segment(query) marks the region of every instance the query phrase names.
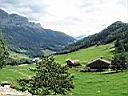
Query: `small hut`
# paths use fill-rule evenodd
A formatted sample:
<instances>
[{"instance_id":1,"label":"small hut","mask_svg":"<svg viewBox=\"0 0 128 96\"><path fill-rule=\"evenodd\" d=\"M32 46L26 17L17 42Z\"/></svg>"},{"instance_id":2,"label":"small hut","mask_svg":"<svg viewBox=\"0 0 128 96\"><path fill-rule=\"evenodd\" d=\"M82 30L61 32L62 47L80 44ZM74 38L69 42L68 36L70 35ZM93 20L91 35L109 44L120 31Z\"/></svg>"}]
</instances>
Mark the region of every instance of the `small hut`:
<instances>
[{"instance_id":1,"label":"small hut","mask_svg":"<svg viewBox=\"0 0 128 96\"><path fill-rule=\"evenodd\" d=\"M79 60L66 60L66 62L69 67L73 67L80 66L80 64Z\"/></svg>"},{"instance_id":2,"label":"small hut","mask_svg":"<svg viewBox=\"0 0 128 96\"><path fill-rule=\"evenodd\" d=\"M102 71L108 69L109 69L109 67L111 63L112 62L102 59L97 59L95 60L90 62L86 65L89 69L89 71Z\"/></svg>"}]
</instances>

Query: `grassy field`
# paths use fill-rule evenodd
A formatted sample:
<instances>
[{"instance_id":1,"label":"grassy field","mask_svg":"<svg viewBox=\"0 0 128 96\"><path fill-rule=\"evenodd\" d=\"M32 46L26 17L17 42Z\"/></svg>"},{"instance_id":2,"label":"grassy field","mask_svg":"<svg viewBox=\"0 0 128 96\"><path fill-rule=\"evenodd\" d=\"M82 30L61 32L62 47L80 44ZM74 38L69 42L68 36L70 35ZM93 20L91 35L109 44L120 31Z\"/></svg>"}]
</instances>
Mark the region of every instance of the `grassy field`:
<instances>
[{"instance_id":1,"label":"grassy field","mask_svg":"<svg viewBox=\"0 0 128 96\"><path fill-rule=\"evenodd\" d=\"M0 83L4 82L2 81L7 81L11 84L17 83L16 82L17 80L23 78L28 78L33 75L33 72L30 71L29 68L32 68L36 65L30 64L32 65L17 66L7 66L4 68L0 70Z\"/></svg>"},{"instance_id":2,"label":"grassy field","mask_svg":"<svg viewBox=\"0 0 128 96\"><path fill-rule=\"evenodd\" d=\"M98 46L94 46L86 49L82 49L78 51L63 55L60 55L56 56L56 60L60 62L62 64L64 64L66 59L75 59L80 60L81 63L86 63L95 59L102 57L105 59L111 60L113 52L112 54L113 49L114 51L113 44L108 44L106 45Z\"/></svg>"},{"instance_id":3,"label":"grassy field","mask_svg":"<svg viewBox=\"0 0 128 96\"><path fill-rule=\"evenodd\" d=\"M76 87L73 91L73 96L128 96L128 71L124 72L123 72L112 74L95 73L84 73L73 71L71 72L74 74L75 78L75 87Z\"/></svg>"},{"instance_id":4,"label":"grassy field","mask_svg":"<svg viewBox=\"0 0 128 96\"><path fill-rule=\"evenodd\" d=\"M71 69L70 70L70 71L74 76L75 77L74 80L75 89L72 90L71 96L128 96L128 70L125 70L127 71L111 74L105 74L98 72L81 72ZM65 59L69 58L74 59L78 59L82 61L80 62L87 62L96 58L98 58L101 56L102 56L107 59L111 59L112 55L112 52L110 51L114 50L112 48L113 45L109 44L109 45L100 46L96 47L91 47L87 49L83 49L79 51L72 53L66 55L56 56L56 60L59 62L64 63ZM10 83L15 85L16 84L16 80L22 78L28 78L33 75L33 71L32 73L29 69L30 67L32 68L36 65L34 65L30 64L32 65L18 66L13 66L15 67L8 66L3 69L0 70L0 82L6 81L10 82ZM71 95L66 95L69 96Z\"/></svg>"},{"instance_id":5,"label":"grassy field","mask_svg":"<svg viewBox=\"0 0 128 96\"><path fill-rule=\"evenodd\" d=\"M70 71L75 77L74 79L75 89L72 90L72 96L128 96L128 71L118 73L110 74L104 74L99 72L95 73L96 72L90 73L92 72L87 72L85 73L73 70L70 70ZM8 81L10 83L14 85L16 84L16 80L22 78L28 78L33 75L33 72L29 71L30 66L31 67L34 67L34 65L25 65L27 66L22 66L8 67L1 70L0 71L0 82L4 81ZM71 95L66 95L69 96Z\"/></svg>"}]
</instances>

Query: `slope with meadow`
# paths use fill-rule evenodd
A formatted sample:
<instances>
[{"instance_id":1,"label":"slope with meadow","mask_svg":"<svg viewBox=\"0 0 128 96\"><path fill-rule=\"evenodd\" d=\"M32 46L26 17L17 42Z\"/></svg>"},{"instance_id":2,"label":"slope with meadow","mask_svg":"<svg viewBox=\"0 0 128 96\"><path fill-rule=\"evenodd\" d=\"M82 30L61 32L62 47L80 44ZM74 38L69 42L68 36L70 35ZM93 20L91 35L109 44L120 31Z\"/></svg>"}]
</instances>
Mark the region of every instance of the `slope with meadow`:
<instances>
[{"instance_id":1,"label":"slope with meadow","mask_svg":"<svg viewBox=\"0 0 128 96\"><path fill-rule=\"evenodd\" d=\"M72 90L72 92L65 96L127 96L128 94L128 89L127 91L128 86L127 82L128 76L128 71L126 70L123 72L112 74L105 74L98 72L92 72L94 73L88 72L84 73L73 69L70 69L69 72L73 74L75 78L74 77L74 81L75 89ZM65 59L69 58L74 59L79 59L83 64L87 64L87 62L100 57L101 56L102 56L106 59L111 60L113 50L113 45L112 43L110 44L97 46L93 46L86 49L79 50L79 51L64 55L61 55L55 56L57 62L59 62L62 64L66 63L65 62ZM4 80L5 81L9 82L12 86L14 88L18 87L17 82L18 79L25 78L29 78L35 74L29 70L31 69L29 68L35 68L35 66L34 64L30 64L28 65L10 66L6 66L6 67L0 70L0 82L1 84Z\"/></svg>"}]
</instances>

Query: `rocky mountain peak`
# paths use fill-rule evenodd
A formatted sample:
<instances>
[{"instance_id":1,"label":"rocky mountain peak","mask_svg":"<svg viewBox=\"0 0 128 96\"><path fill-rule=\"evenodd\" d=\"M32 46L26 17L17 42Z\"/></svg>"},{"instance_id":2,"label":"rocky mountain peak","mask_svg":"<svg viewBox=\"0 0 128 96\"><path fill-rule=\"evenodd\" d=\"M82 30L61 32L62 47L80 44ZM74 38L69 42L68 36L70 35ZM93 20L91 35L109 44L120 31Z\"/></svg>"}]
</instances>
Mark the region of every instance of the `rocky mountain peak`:
<instances>
[{"instance_id":1,"label":"rocky mountain peak","mask_svg":"<svg viewBox=\"0 0 128 96\"><path fill-rule=\"evenodd\" d=\"M3 17L7 15L9 14L4 11L5 10L0 9L0 17L3 16Z\"/></svg>"},{"instance_id":2,"label":"rocky mountain peak","mask_svg":"<svg viewBox=\"0 0 128 96\"><path fill-rule=\"evenodd\" d=\"M11 14L9 15L11 20L13 20L14 23L28 23L28 19L26 17L17 15L18 14Z\"/></svg>"}]
</instances>

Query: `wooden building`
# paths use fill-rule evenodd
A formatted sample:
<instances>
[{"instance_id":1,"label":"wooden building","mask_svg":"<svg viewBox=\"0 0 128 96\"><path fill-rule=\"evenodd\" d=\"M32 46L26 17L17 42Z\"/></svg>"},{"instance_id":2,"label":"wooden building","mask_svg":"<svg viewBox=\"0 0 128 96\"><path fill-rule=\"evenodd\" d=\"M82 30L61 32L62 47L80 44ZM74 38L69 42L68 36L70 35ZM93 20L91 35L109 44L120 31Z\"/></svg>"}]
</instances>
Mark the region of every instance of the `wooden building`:
<instances>
[{"instance_id":1,"label":"wooden building","mask_svg":"<svg viewBox=\"0 0 128 96\"><path fill-rule=\"evenodd\" d=\"M80 66L80 64L79 60L66 60L67 66L72 67Z\"/></svg>"},{"instance_id":2,"label":"wooden building","mask_svg":"<svg viewBox=\"0 0 128 96\"><path fill-rule=\"evenodd\" d=\"M88 67L89 71L100 71L104 70L109 69L109 67L111 63L112 62L102 59L96 59L96 60L89 62L86 66Z\"/></svg>"}]
</instances>

